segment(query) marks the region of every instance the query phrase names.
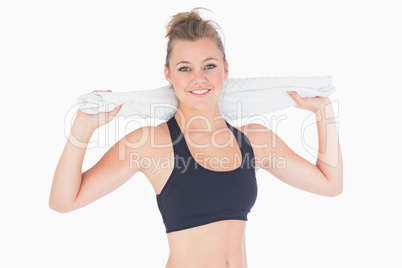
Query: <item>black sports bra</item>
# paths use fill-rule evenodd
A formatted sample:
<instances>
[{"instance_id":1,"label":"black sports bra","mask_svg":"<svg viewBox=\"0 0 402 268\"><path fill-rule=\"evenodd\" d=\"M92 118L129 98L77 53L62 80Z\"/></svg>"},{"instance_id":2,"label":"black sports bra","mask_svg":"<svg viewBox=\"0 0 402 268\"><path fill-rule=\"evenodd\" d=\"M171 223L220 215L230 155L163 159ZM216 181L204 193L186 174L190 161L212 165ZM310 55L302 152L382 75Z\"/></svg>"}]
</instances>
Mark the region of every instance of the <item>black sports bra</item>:
<instances>
[{"instance_id":1,"label":"black sports bra","mask_svg":"<svg viewBox=\"0 0 402 268\"><path fill-rule=\"evenodd\" d=\"M253 150L249 140L245 134L233 127L226 121L227 125L234 135L240 148L242 157L241 164L238 168L228 171L216 171L205 168L197 163L191 154L178 124L174 116L166 122L167 123L172 140L175 158L173 171L159 195L156 195L158 207L161 213L167 233L194 227L222 220L235 219L247 221L247 216L256 201L257 195L257 183L255 173L255 162Z\"/></svg>"}]
</instances>

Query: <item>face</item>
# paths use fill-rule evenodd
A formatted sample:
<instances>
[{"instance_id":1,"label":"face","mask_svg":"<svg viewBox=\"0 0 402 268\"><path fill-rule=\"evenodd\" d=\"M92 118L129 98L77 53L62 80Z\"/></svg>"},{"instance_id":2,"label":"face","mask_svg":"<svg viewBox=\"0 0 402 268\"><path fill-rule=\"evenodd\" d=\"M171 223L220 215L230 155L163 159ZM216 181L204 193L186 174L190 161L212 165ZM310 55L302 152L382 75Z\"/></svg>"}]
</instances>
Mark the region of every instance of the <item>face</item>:
<instances>
[{"instance_id":1,"label":"face","mask_svg":"<svg viewBox=\"0 0 402 268\"><path fill-rule=\"evenodd\" d=\"M196 41L183 41L179 40L174 43L168 69L165 65L165 76L168 82L173 85L176 94L180 102L180 105L184 105L194 109L204 110L216 105L223 91L223 82L228 76L228 63L223 61L223 56L213 39L208 38L204 38ZM198 93L206 92L202 94L198 94L193 91L198 91Z\"/></svg>"}]
</instances>

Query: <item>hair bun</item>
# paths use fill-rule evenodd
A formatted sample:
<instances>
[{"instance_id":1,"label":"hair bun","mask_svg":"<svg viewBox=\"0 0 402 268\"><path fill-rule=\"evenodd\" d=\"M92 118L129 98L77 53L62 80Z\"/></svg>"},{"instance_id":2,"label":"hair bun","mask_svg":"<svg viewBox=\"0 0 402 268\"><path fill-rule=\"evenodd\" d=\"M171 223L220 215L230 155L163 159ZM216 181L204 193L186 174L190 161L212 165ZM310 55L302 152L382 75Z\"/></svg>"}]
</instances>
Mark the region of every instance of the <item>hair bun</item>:
<instances>
[{"instance_id":1,"label":"hair bun","mask_svg":"<svg viewBox=\"0 0 402 268\"><path fill-rule=\"evenodd\" d=\"M165 37L171 38L173 32L177 26L183 23L189 22L192 21L199 22L203 21L203 19L200 15L198 11L198 10L202 9L211 11L205 8L198 7L193 9L189 12L182 12L178 13L171 17L171 19L166 28L167 28L167 33ZM204 21L207 23L210 21Z\"/></svg>"}]
</instances>

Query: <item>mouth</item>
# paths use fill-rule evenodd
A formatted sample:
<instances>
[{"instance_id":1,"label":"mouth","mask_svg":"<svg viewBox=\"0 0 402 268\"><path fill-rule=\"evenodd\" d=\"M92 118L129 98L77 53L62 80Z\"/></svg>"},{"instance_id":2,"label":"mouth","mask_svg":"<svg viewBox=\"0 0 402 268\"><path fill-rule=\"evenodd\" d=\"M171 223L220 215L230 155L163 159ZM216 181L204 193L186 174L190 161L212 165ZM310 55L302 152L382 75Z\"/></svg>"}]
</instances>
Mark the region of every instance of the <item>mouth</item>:
<instances>
[{"instance_id":1,"label":"mouth","mask_svg":"<svg viewBox=\"0 0 402 268\"><path fill-rule=\"evenodd\" d=\"M192 94L196 96L204 96L208 94L211 90L212 89L195 89L197 90L188 91Z\"/></svg>"}]
</instances>

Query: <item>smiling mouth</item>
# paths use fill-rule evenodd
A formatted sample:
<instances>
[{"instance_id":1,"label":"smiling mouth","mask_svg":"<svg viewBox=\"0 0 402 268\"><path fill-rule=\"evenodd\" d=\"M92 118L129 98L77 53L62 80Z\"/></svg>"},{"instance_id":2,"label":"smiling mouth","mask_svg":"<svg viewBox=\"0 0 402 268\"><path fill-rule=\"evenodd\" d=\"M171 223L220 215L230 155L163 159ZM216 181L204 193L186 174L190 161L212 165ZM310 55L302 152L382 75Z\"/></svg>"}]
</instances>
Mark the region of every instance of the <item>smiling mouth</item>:
<instances>
[{"instance_id":1,"label":"smiling mouth","mask_svg":"<svg viewBox=\"0 0 402 268\"><path fill-rule=\"evenodd\" d=\"M198 89L200 90L195 90L189 91L191 94L199 96L206 95L209 91L210 93L211 89Z\"/></svg>"}]
</instances>

